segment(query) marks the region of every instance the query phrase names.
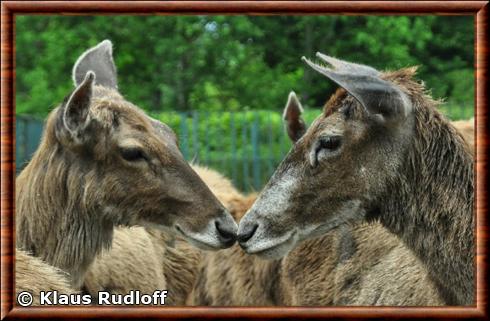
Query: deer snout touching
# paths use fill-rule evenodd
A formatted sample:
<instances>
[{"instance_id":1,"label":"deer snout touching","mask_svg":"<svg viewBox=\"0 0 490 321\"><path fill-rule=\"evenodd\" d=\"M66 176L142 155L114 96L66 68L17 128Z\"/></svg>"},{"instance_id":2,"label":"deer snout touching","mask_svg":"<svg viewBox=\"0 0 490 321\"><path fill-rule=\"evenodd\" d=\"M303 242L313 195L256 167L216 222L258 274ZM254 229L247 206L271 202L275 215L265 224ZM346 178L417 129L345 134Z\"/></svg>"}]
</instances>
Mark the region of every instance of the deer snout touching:
<instances>
[{"instance_id":1,"label":"deer snout touching","mask_svg":"<svg viewBox=\"0 0 490 321\"><path fill-rule=\"evenodd\" d=\"M215 213L215 218L211 218L206 225L200 223L196 224L188 224L188 222L182 221L178 222L175 226L177 232L193 245L204 250L217 250L230 247L235 243L238 227L230 213L226 209L222 208Z\"/></svg>"},{"instance_id":2,"label":"deer snout touching","mask_svg":"<svg viewBox=\"0 0 490 321\"><path fill-rule=\"evenodd\" d=\"M238 228L236 223L232 220L229 219L229 213L225 210L225 215L215 220L215 227L218 233L218 237L225 247L229 247L234 244L237 238L237 232Z\"/></svg>"},{"instance_id":3,"label":"deer snout touching","mask_svg":"<svg viewBox=\"0 0 490 321\"><path fill-rule=\"evenodd\" d=\"M238 232L237 239L240 244L242 247L246 247L246 245L247 241L251 239L256 231L257 231L259 225L256 223L247 223L249 224L244 224L240 226L240 228Z\"/></svg>"}]
</instances>

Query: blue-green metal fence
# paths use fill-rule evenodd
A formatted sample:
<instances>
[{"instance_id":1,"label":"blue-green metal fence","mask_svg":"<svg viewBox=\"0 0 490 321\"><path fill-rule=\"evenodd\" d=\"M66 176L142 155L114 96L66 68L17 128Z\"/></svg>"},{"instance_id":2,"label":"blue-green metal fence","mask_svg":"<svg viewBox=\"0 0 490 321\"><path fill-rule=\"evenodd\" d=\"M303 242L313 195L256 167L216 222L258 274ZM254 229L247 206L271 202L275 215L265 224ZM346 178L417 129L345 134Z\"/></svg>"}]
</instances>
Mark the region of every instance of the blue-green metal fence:
<instances>
[{"instance_id":1,"label":"blue-green metal fence","mask_svg":"<svg viewBox=\"0 0 490 321\"><path fill-rule=\"evenodd\" d=\"M233 183L240 189L244 191L258 190L263 186L291 145L283 131L280 112L248 112L245 118L243 113L226 113L226 117L216 112L192 112L190 113L168 113L158 118L165 122L175 131L179 138L179 145L185 159L196 164L207 166L217 170L232 179ZM16 167L18 172L24 168L37 148L40 140L43 128L43 120L25 115L16 115Z\"/></svg>"},{"instance_id":2,"label":"blue-green metal fence","mask_svg":"<svg viewBox=\"0 0 490 321\"><path fill-rule=\"evenodd\" d=\"M190 161L201 165L205 165L217 170L230 178L238 188L244 191L260 190L267 181L276 167L287 152L291 145L284 131L281 118L281 113L277 111L219 112L195 112L182 113L172 112L151 115L168 124L178 135L180 148L185 158ZM38 146L43 127L43 120L23 115L18 115L16 121L16 164L18 172L25 166ZM442 110L453 119L470 118L473 114L473 110L469 108L458 107ZM319 110L311 110L304 115L308 124L319 114Z\"/></svg>"},{"instance_id":3,"label":"blue-green metal fence","mask_svg":"<svg viewBox=\"0 0 490 321\"><path fill-rule=\"evenodd\" d=\"M151 115L168 124L178 135L180 148L185 158L194 163L208 166L219 171L232 179L235 185L243 191L260 190L290 147L291 145L283 130L280 112L263 111L245 112L238 112L234 113L224 112L193 111L188 113L170 113Z\"/></svg>"},{"instance_id":4,"label":"blue-green metal fence","mask_svg":"<svg viewBox=\"0 0 490 321\"><path fill-rule=\"evenodd\" d=\"M17 115L16 120L16 149L15 151L16 167L18 173L27 163L30 159L32 155L37 148L40 140L43 129L43 121L37 118L32 117L25 115Z\"/></svg>"}]
</instances>

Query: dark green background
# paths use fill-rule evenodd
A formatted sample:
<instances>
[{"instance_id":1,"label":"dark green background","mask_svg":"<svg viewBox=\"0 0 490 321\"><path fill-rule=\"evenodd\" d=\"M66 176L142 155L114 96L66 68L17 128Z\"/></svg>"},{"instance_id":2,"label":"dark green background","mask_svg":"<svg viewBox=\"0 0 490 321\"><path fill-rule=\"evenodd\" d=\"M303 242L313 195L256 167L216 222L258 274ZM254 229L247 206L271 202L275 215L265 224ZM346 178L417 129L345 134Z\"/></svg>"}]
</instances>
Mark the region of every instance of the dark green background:
<instances>
[{"instance_id":1,"label":"dark green background","mask_svg":"<svg viewBox=\"0 0 490 321\"><path fill-rule=\"evenodd\" d=\"M274 17L234 16L17 16L16 21L16 40L17 112L44 115L70 91L72 85L70 75L72 64L84 50L106 38L114 41L115 59L120 77L120 89L128 99L149 111L228 110L260 109L281 110L289 90L295 90L309 106L322 106L333 86L323 78L307 69L300 59L301 56L313 57L316 51L348 60L371 65L380 69L392 69L414 65L420 65L419 78L425 81L435 97L445 98L449 104L473 106L473 47L474 37L472 16L369 16L361 17L339 16L280 16Z\"/></svg>"},{"instance_id":2,"label":"dark green background","mask_svg":"<svg viewBox=\"0 0 490 321\"><path fill-rule=\"evenodd\" d=\"M211 166L230 176L239 187L260 189L290 146L283 132L280 115L290 89L297 92L306 108L306 119L311 121L336 87L325 78L311 70L299 59L303 56L313 58L316 50L342 59L370 65L379 69L393 69L415 65L419 66L418 78L424 81L434 97L444 99L443 111L452 119L470 118L474 109L474 24L471 16L145 16L16 16L16 111L18 115L17 140L17 163L19 168L29 159L39 140L43 124L24 115L44 118L72 89L71 70L74 62L83 51L105 39L113 40L115 61L118 69L120 91L130 101L171 126L179 136L183 153L186 157Z\"/></svg>"}]
</instances>

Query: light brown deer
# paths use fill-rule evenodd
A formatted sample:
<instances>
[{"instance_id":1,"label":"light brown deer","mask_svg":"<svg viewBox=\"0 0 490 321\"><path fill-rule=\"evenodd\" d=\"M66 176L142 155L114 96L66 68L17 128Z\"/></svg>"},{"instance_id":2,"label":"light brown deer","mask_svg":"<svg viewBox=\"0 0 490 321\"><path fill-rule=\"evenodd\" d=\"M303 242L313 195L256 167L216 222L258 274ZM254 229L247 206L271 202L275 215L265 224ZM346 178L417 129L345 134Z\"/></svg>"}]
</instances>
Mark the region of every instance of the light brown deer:
<instances>
[{"instance_id":1,"label":"light brown deer","mask_svg":"<svg viewBox=\"0 0 490 321\"><path fill-rule=\"evenodd\" d=\"M241 246L248 253L267 258L282 258L297 246L300 241L319 236L350 223L379 220L383 226L396 235L415 253L427 269L445 302L452 305L474 305L475 292L474 191L473 158L468 145L457 131L437 109L438 103L429 97L421 84L412 79L416 69L410 68L392 72L380 72L370 67L342 61L319 53L317 57L333 67L324 67L305 59L310 66L342 87L330 99L323 112L295 144L279 166L253 206L240 222L238 238Z\"/></svg>"},{"instance_id":2,"label":"light brown deer","mask_svg":"<svg viewBox=\"0 0 490 321\"><path fill-rule=\"evenodd\" d=\"M170 234L178 235L197 247L213 250L229 247L235 242L236 224L231 216L184 159L178 148L176 136L169 127L148 117L137 107L124 99L117 89L116 69L113 62L111 41L106 40L81 55L73 69L74 90L48 116L40 146L29 163L16 180L16 231L17 247L24 249L48 263L69 273L72 287L77 288L82 284L84 274L98 253L111 245L114 227L141 225L161 229Z\"/></svg>"},{"instance_id":3,"label":"light brown deer","mask_svg":"<svg viewBox=\"0 0 490 321\"><path fill-rule=\"evenodd\" d=\"M475 128L474 121L475 123L474 116L473 118L466 120L459 120L451 122L454 127L460 132L468 144L473 155L476 147L475 144Z\"/></svg>"},{"instance_id":4,"label":"light brown deer","mask_svg":"<svg viewBox=\"0 0 490 321\"><path fill-rule=\"evenodd\" d=\"M111 248L103 251L99 254L89 268L84 278L83 289L94 297L97 297L99 291L108 291L112 293L125 294L132 290L138 290L144 294L151 294L157 290L167 290L168 292L165 304L170 306L183 305L193 288L196 281L201 252L182 240L159 230L151 228L134 227L128 228L120 227L115 229Z\"/></svg>"},{"instance_id":5,"label":"light brown deer","mask_svg":"<svg viewBox=\"0 0 490 321\"><path fill-rule=\"evenodd\" d=\"M114 293L126 293L133 288L149 294L156 289L168 289L170 294L166 304L173 305L183 305L197 278L198 282L188 303L192 305L235 305L239 306L264 305L422 305L430 306L443 304L425 270L414 256L401 242L378 223L360 223L355 226L330 232L318 239L304 242L280 261L267 261L244 253L238 246L223 251L202 253L182 242L168 237L162 232L137 227L116 229L111 249L99 255L86 274L84 288L94 296L101 290L108 290ZM201 166L191 165L194 170L236 219L240 219L256 200L255 194L245 196L238 191L227 178L215 171ZM304 134L305 124L301 117L302 107L296 96L291 92L284 113L286 130L293 141ZM198 274L198 265L201 255L202 259Z\"/></svg>"},{"instance_id":6,"label":"light brown deer","mask_svg":"<svg viewBox=\"0 0 490 321\"><path fill-rule=\"evenodd\" d=\"M79 292L71 288L68 275L64 272L49 265L38 258L30 255L22 250L16 250L15 259L15 290L17 294L25 291L30 292L33 298L32 305L40 305L40 300L39 295L41 291L57 291L63 294L75 294Z\"/></svg>"},{"instance_id":7,"label":"light brown deer","mask_svg":"<svg viewBox=\"0 0 490 321\"><path fill-rule=\"evenodd\" d=\"M184 305L197 280L198 268L202 254L199 250L192 248L180 239L161 231L150 228L133 227L129 228L121 227L115 229L111 248L101 252L92 264L85 276L84 289L94 297L101 291L109 291L113 293L127 293L131 290L137 290L150 294L159 289L169 290L166 305ZM238 213L242 216L256 198L251 195L250 201L244 202L245 198L234 188L230 181L215 171L193 164L192 168L233 215Z\"/></svg>"}]
</instances>

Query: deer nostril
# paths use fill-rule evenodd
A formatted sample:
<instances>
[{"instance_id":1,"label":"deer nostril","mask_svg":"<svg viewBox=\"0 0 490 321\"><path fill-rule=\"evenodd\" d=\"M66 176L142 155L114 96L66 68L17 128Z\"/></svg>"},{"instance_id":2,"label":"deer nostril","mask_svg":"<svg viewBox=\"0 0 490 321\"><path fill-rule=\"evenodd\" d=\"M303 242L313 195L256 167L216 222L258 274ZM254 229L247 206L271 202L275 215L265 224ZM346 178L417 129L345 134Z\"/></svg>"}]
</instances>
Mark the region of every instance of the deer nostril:
<instances>
[{"instance_id":1,"label":"deer nostril","mask_svg":"<svg viewBox=\"0 0 490 321\"><path fill-rule=\"evenodd\" d=\"M233 230L229 230L222 226L219 221L215 221L215 225L217 230L219 234L225 241L225 242L232 241L234 242L236 238L236 235L234 231Z\"/></svg>"},{"instance_id":2,"label":"deer nostril","mask_svg":"<svg viewBox=\"0 0 490 321\"><path fill-rule=\"evenodd\" d=\"M238 234L237 238L240 243L244 243L251 239L258 227L258 224L256 224L247 226L246 227L243 231Z\"/></svg>"}]
</instances>

